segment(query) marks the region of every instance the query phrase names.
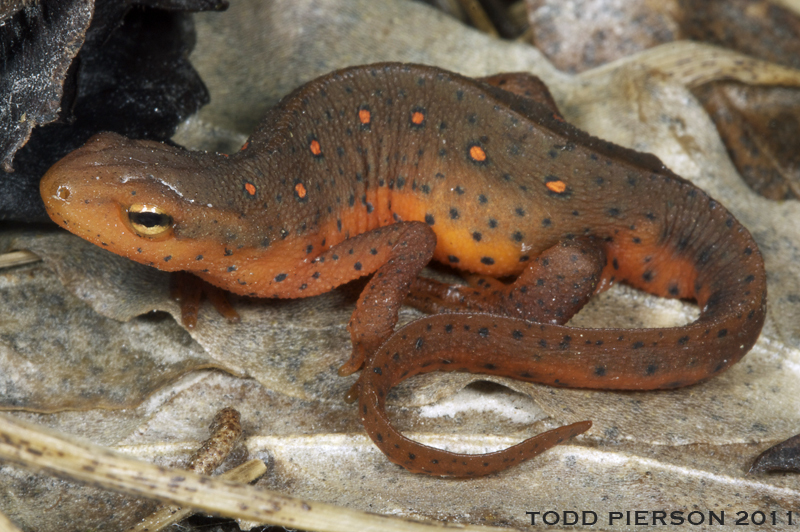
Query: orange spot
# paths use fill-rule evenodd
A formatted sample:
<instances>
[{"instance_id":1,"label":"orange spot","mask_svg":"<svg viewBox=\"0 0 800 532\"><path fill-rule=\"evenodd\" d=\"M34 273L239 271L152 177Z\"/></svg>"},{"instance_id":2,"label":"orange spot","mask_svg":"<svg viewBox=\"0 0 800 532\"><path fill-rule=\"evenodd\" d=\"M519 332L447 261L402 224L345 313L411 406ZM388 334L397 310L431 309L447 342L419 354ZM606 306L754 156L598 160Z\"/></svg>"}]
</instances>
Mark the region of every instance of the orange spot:
<instances>
[{"instance_id":1,"label":"orange spot","mask_svg":"<svg viewBox=\"0 0 800 532\"><path fill-rule=\"evenodd\" d=\"M256 192L256 188L252 183L246 182L245 184L245 188L246 192L252 196L254 196Z\"/></svg>"},{"instance_id":2,"label":"orange spot","mask_svg":"<svg viewBox=\"0 0 800 532\"><path fill-rule=\"evenodd\" d=\"M566 189L566 184L562 181L559 180L555 181L550 181L545 184L548 189L549 190L556 193L563 193Z\"/></svg>"},{"instance_id":3,"label":"orange spot","mask_svg":"<svg viewBox=\"0 0 800 532\"><path fill-rule=\"evenodd\" d=\"M359 119L362 124L369 124L371 120L371 114L369 110L365 109L360 109L358 113Z\"/></svg>"},{"instance_id":4,"label":"orange spot","mask_svg":"<svg viewBox=\"0 0 800 532\"><path fill-rule=\"evenodd\" d=\"M306 189L302 183L299 183L295 185L295 190L298 195L300 198L304 198L307 194L307 190ZM315 141L312 142L312 148L314 142L317 142Z\"/></svg>"},{"instance_id":5,"label":"orange spot","mask_svg":"<svg viewBox=\"0 0 800 532\"><path fill-rule=\"evenodd\" d=\"M414 111L412 115L411 120L414 124L419 125L423 123L425 116L422 112L418 111Z\"/></svg>"},{"instance_id":6,"label":"orange spot","mask_svg":"<svg viewBox=\"0 0 800 532\"><path fill-rule=\"evenodd\" d=\"M241 151L242 151L246 150L249 146L249 141L248 141L241 147Z\"/></svg>"},{"instance_id":7,"label":"orange spot","mask_svg":"<svg viewBox=\"0 0 800 532\"><path fill-rule=\"evenodd\" d=\"M565 120L561 115L557 113L553 113L552 117L559 122L565 122Z\"/></svg>"},{"instance_id":8,"label":"orange spot","mask_svg":"<svg viewBox=\"0 0 800 532\"><path fill-rule=\"evenodd\" d=\"M315 139L310 142L310 149L312 153L316 156L322 155L321 154L321 147L319 142Z\"/></svg>"},{"instance_id":9,"label":"orange spot","mask_svg":"<svg viewBox=\"0 0 800 532\"><path fill-rule=\"evenodd\" d=\"M485 152L482 147L475 145L470 147L469 152L470 157L474 160L480 162L485 161L487 157Z\"/></svg>"}]
</instances>

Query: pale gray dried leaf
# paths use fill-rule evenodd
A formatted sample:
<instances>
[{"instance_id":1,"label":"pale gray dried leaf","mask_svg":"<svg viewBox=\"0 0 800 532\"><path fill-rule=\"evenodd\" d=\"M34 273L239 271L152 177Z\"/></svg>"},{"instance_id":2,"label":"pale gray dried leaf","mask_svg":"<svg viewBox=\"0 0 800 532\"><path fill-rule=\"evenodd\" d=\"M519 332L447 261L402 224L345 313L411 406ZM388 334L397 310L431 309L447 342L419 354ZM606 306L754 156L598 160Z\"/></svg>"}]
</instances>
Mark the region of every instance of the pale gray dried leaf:
<instances>
[{"instance_id":1,"label":"pale gray dried leaf","mask_svg":"<svg viewBox=\"0 0 800 532\"><path fill-rule=\"evenodd\" d=\"M131 407L141 403L146 397L192 370L213 366L213 362L185 331L163 316L142 316L125 323L103 317L67 291L51 270L40 263L0 272L0 305L4 310L0 323L0 368L0 409L44 412Z\"/></svg>"}]
</instances>

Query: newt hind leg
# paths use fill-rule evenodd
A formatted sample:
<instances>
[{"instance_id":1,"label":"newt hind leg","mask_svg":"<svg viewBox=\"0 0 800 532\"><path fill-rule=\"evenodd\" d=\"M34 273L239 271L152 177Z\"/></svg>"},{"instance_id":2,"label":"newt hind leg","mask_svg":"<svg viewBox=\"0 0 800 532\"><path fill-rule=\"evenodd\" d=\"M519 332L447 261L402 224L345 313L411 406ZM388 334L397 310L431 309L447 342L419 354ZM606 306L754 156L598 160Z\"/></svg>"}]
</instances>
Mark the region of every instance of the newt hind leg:
<instances>
[{"instance_id":1,"label":"newt hind leg","mask_svg":"<svg viewBox=\"0 0 800 532\"><path fill-rule=\"evenodd\" d=\"M450 285L426 278L418 278L414 283L406 302L417 309L430 313L465 312L483 312L519 318L540 323L564 324L586 304L594 293L599 282L606 260L604 251L595 241L587 239L576 239L559 243L536 257L513 283L506 285L494 279L478 277L473 278L470 286Z\"/></svg>"}]
</instances>

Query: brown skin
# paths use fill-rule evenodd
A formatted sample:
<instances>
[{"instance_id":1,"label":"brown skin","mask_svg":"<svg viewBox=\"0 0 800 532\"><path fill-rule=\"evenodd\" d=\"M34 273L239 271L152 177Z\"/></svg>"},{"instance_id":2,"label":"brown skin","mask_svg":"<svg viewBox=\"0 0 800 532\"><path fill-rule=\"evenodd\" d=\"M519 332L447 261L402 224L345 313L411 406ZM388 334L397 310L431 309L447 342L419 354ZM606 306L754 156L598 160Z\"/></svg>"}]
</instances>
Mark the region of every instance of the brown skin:
<instances>
[{"instance_id":1,"label":"brown skin","mask_svg":"<svg viewBox=\"0 0 800 532\"><path fill-rule=\"evenodd\" d=\"M563 122L537 79L521 74L474 80L431 67L381 63L334 72L297 89L270 112L242 151L232 156L188 152L156 143L101 134L54 166L42 180L41 191L51 217L63 227L114 252L168 271L189 271L217 286L247 296L295 298L320 294L356 278L374 273L360 299L350 324L354 354L339 372L349 374L367 364L357 385L360 413L368 433L391 460L412 471L445 476L474 476L494 472L531 457L591 427L588 421L550 431L501 452L484 455L460 455L426 447L405 438L392 428L384 412L384 398L393 385L413 375L436 370L487 373L558 386L643 391L686 386L714 376L741 359L757 340L765 317L766 283L762 258L750 234L724 208L688 182L670 172L657 158L603 142ZM619 281L656 295L697 300L701 317L687 326L667 329L581 329L563 326L593 294ZM476 274L471 287L450 287L416 277L431 259ZM414 305L441 314L421 319L394 333L399 306L409 292ZM509 286L492 279L516 275Z\"/></svg>"}]
</instances>

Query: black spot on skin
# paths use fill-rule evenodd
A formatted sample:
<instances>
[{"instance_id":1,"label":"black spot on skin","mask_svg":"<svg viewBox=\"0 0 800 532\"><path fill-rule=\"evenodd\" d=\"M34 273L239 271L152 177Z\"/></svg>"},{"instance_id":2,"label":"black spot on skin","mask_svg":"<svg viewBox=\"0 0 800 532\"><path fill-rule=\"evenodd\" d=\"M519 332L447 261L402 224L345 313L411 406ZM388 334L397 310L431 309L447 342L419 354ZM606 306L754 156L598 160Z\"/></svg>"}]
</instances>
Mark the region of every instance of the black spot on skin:
<instances>
[{"instance_id":1,"label":"black spot on skin","mask_svg":"<svg viewBox=\"0 0 800 532\"><path fill-rule=\"evenodd\" d=\"M451 333L453 329L453 325L451 324L446 324L444 328L446 333Z\"/></svg>"},{"instance_id":2,"label":"black spot on skin","mask_svg":"<svg viewBox=\"0 0 800 532\"><path fill-rule=\"evenodd\" d=\"M513 332L512 330L512 338L516 339L514 340L519 340L523 338L523 334L522 332L518 330L514 330Z\"/></svg>"},{"instance_id":3,"label":"black spot on skin","mask_svg":"<svg viewBox=\"0 0 800 532\"><path fill-rule=\"evenodd\" d=\"M455 208L451 208L449 212L450 218L455 220L459 218L459 213L458 209Z\"/></svg>"},{"instance_id":4,"label":"black spot on skin","mask_svg":"<svg viewBox=\"0 0 800 532\"><path fill-rule=\"evenodd\" d=\"M614 207L607 209L606 212L609 216L614 217L618 217L620 214L620 210L617 208L612 208Z\"/></svg>"},{"instance_id":5,"label":"black spot on skin","mask_svg":"<svg viewBox=\"0 0 800 532\"><path fill-rule=\"evenodd\" d=\"M233 251L229 249L225 248L224 253L225 256L231 256L233 253Z\"/></svg>"},{"instance_id":6,"label":"black spot on skin","mask_svg":"<svg viewBox=\"0 0 800 532\"><path fill-rule=\"evenodd\" d=\"M419 350L422 349L423 345L424 345L424 341L422 337L420 337L416 340L415 345L415 349Z\"/></svg>"},{"instance_id":7,"label":"black spot on skin","mask_svg":"<svg viewBox=\"0 0 800 532\"><path fill-rule=\"evenodd\" d=\"M643 347L644 347L644 343L640 341L637 341L632 345L633 349L639 349Z\"/></svg>"},{"instance_id":8,"label":"black spot on skin","mask_svg":"<svg viewBox=\"0 0 800 532\"><path fill-rule=\"evenodd\" d=\"M382 371L380 367L374 367L373 370L374 373L378 375L382 375Z\"/></svg>"},{"instance_id":9,"label":"black spot on skin","mask_svg":"<svg viewBox=\"0 0 800 532\"><path fill-rule=\"evenodd\" d=\"M647 366L645 374L648 375L652 375L656 373L658 369L657 365L652 364L648 366Z\"/></svg>"},{"instance_id":10,"label":"black spot on skin","mask_svg":"<svg viewBox=\"0 0 800 532\"><path fill-rule=\"evenodd\" d=\"M490 218L488 221L488 226L493 229L494 228L496 228L498 224L497 220L493 219Z\"/></svg>"},{"instance_id":11,"label":"black spot on skin","mask_svg":"<svg viewBox=\"0 0 800 532\"><path fill-rule=\"evenodd\" d=\"M195 260L199 260L197 261L203 260L203 255L197 255Z\"/></svg>"},{"instance_id":12,"label":"black spot on skin","mask_svg":"<svg viewBox=\"0 0 800 532\"><path fill-rule=\"evenodd\" d=\"M454 190L458 195L463 195L465 192L465 190L460 186L456 186Z\"/></svg>"},{"instance_id":13,"label":"black spot on skin","mask_svg":"<svg viewBox=\"0 0 800 532\"><path fill-rule=\"evenodd\" d=\"M362 268L362 264L360 262L356 262L354 266L354 268L356 271L360 271Z\"/></svg>"},{"instance_id":14,"label":"black spot on skin","mask_svg":"<svg viewBox=\"0 0 800 532\"><path fill-rule=\"evenodd\" d=\"M520 232L518 231L514 233L513 232L512 239L517 242L521 242L523 239L523 234Z\"/></svg>"},{"instance_id":15,"label":"black spot on skin","mask_svg":"<svg viewBox=\"0 0 800 532\"><path fill-rule=\"evenodd\" d=\"M515 209L515 213L516 215L521 217L525 216L525 210L522 208L519 207Z\"/></svg>"},{"instance_id":16,"label":"black spot on skin","mask_svg":"<svg viewBox=\"0 0 800 532\"><path fill-rule=\"evenodd\" d=\"M485 195L482 194L478 196L478 199L479 203L484 204L486 204L488 201Z\"/></svg>"},{"instance_id":17,"label":"black spot on skin","mask_svg":"<svg viewBox=\"0 0 800 532\"><path fill-rule=\"evenodd\" d=\"M648 270L642 275L643 280L646 282L651 282L653 279L653 272Z\"/></svg>"},{"instance_id":18,"label":"black spot on skin","mask_svg":"<svg viewBox=\"0 0 800 532\"><path fill-rule=\"evenodd\" d=\"M750 255L751 255L753 251L750 247L746 247L744 251L744 254L749 256Z\"/></svg>"},{"instance_id":19,"label":"black spot on skin","mask_svg":"<svg viewBox=\"0 0 800 532\"><path fill-rule=\"evenodd\" d=\"M544 218L542 221L542 227L544 227L546 228L551 226L552 224L551 219L549 218Z\"/></svg>"},{"instance_id":20,"label":"black spot on skin","mask_svg":"<svg viewBox=\"0 0 800 532\"><path fill-rule=\"evenodd\" d=\"M619 264L617 259L615 256L612 261L612 265L615 270L618 270L619 268Z\"/></svg>"},{"instance_id":21,"label":"black spot on skin","mask_svg":"<svg viewBox=\"0 0 800 532\"><path fill-rule=\"evenodd\" d=\"M676 283L675 285L674 283L669 285L668 291L670 295L678 297L679 293L679 288Z\"/></svg>"},{"instance_id":22,"label":"black spot on skin","mask_svg":"<svg viewBox=\"0 0 800 532\"><path fill-rule=\"evenodd\" d=\"M726 336L728 332L727 329L720 329L718 333L718 338L722 338Z\"/></svg>"},{"instance_id":23,"label":"black spot on skin","mask_svg":"<svg viewBox=\"0 0 800 532\"><path fill-rule=\"evenodd\" d=\"M281 273L274 278L275 282L280 282L284 281L287 277L287 274L285 273Z\"/></svg>"},{"instance_id":24,"label":"black spot on skin","mask_svg":"<svg viewBox=\"0 0 800 532\"><path fill-rule=\"evenodd\" d=\"M606 368L603 366L599 366L595 368L594 374L601 377L606 375Z\"/></svg>"},{"instance_id":25,"label":"black spot on skin","mask_svg":"<svg viewBox=\"0 0 800 532\"><path fill-rule=\"evenodd\" d=\"M425 222L429 225L434 225L435 223L435 219L433 215L428 213L428 214L425 215Z\"/></svg>"},{"instance_id":26,"label":"black spot on skin","mask_svg":"<svg viewBox=\"0 0 800 532\"><path fill-rule=\"evenodd\" d=\"M754 275L748 275L744 280L745 283L752 283L755 279Z\"/></svg>"},{"instance_id":27,"label":"black spot on skin","mask_svg":"<svg viewBox=\"0 0 800 532\"><path fill-rule=\"evenodd\" d=\"M480 242L482 238L482 234L479 232L473 232L472 237L476 242Z\"/></svg>"},{"instance_id":28,"label":"black spot on skin","mask_svg":"<svg viewBox=\"0 0 800 532\"><path fill-rule=\"evenodd\" d=\"M478 331L479 335L484 338L487 338L489 335L489 329L485 327L478 329Z\"/></svg>"},{"instance_id":29,"label":"black spot on skin","mask_svg":"<svg viewBox=\"0 0 800 532\"><path fill-rule=\"evenodd\" d=\"M486 265L493 265L495 261L494 260L492 257L482 257L480 262Z\"/></svg>"},{"instance_id":30,"label":"black spot on skin","mask_svg":"<svg viewBox=\"0 0 800 532\"><path fill-rule=\"evenodd\" d=\"M540 347L545 348L549 345L545 339L541 339L539 342Z\"/></svg>"},{"instance_id":31,"label":"black spot on skin","mask_svg":"<svg viewBox=\"0 0 800 532\"><path fill-rule=\"evenodd\" d=\"M459 262L459 258L458 257L453 255L449 255L448 257L448 261L452 263L457 263Z\"/></svg>"},{"instance_id":32,"label":"black spot on skin","mask_svg":"<svg viewBox=\"0 0 800 532\"><path fill-rule=\"evenodd\" d=\"M228 273L229 272L231 272L236 271L237 267L234 265L232 265L227 268Z\"/></svg>"}]
</instances>

